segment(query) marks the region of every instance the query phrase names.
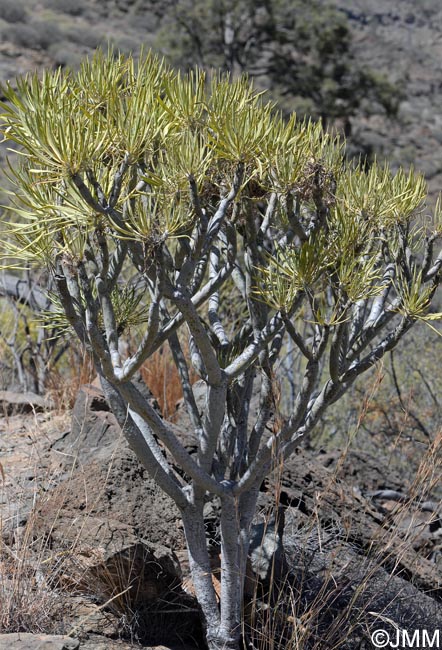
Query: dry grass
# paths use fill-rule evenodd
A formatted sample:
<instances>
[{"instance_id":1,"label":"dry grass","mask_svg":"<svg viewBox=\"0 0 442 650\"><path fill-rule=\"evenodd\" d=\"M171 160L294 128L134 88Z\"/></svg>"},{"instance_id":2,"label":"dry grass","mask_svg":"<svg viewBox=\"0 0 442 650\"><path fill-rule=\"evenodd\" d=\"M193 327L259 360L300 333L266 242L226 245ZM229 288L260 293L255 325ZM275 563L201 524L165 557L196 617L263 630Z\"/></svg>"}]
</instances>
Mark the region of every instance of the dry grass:
<instances>
[{"instance_id":1,"label":"dry grass","mask_svg":"<svg viewBox=\"0 0 442 650\"><path fill-rule=\"evenodd\" d=\"M67 352L67 357L60 367L56 367L48 374L47 383L47 393L58 412L66 411L72 408L80 387L84 384L92 382L96 375L92 360L86 352L80 353L76 347ZM167 419L173 419L179 400L183 397L182 389L178 373L168 346L164 345L148 358L141 368L141 376L157 401L163 415ZM191 382L196 381L197 375L191 371Z\"/></svg>"},{"instance_id":2,"label":"dry grass","mask_svg":"<svg viewBox=\"0 0 442 650\"><path fill-rule=\"evenodd\" d=\"M247 641L247 647L256 650L337 650L360 642L361 637L369 639L371 630L385 626L391 620L384 616L386 608L394 610L402 593L393 594L381 611L377 611L379 569L383 569L387 586L389 575L409 579L418 563L432 559L422 546L424 526L439 525L442 511L442 500L434 501L429 498L441 484L442 448L442 432L440 432L424 453L405 493L401 496L390 491L384 491L390 502L388 509L386 502L379 510L384 516L383 524L376 527L370 542L363 548L354 547L352 521L342 522L342 528L328 535L322 526L321 499L319 493L317 507L292 533L297 537L299 553L291 572L282 582L273 577L263 595L263 584L256 580L253 594L245 608L243 624L243 636ZM342 466L349 449L345 449L327 485L322 486L320 492L326 494L336 488ZM276 481L274 512L279 506L278 480ZM416 584L425 592L429 585L420 584L417 577ZM323 566L314 566L322 555ZM276 471L282 471L282 464Z\"/></svg>"},{"instance_id":3,"label":"dry grass","mask_svg":"<svg viewBox=\"0 0 442 650\"><path fill-rule=\"evenodd\" d=\"M55 589L57 574L47 574L43 569L43 559L46 555L45 549L39 546L40 541L33 538L32 525L26 525L22 536L12 549L3 542L0 547L0 632L25 632L64 633L63 621L67 595Z\"/></svg>"},{"instance_id":4,"label":"dry grass","mask_svg":"<svg viewBox=\"0 0 442 650\"><path fill-rule=\"evenodd\" d=\"M178 372L168 346L164 345L152 355L148 359L141 368L141 374L143 379L158 402L162 413L165 418L172 421L176 412L178 402L182 399L183 394ZM198 378L195 372L191 370L190 379L192 383ZM183 344L184 351L186 354L186 348Z\"/></svg>"},{"instance_id":5,"label":"dry grass","mask_svg":"<svg viewBox=\"0 0 442 650\"><path fill-rule=\"evenodd\" d=\"M12 439L17 441L18 453L6 457L3 464L2 483L0 489L0 632L46 632L61 633L63 626L65 600L64 595L55 589L57 577L55 572L47 573L44 569L44 564L48 551L47 541L36 532L33 506L45 491L49 491L55 479L50 469L42 467L42 446L49 443L50 436L48 432L47 421L39 420L35 414L21 417L25 424ZM17 427L19 419L16 415L8 424L12 428ZM17 463L22 463L22 467L17 467ZM7 437L4 431L3 440Z\"/></svg>"},{"instance_id":6,"label":"dry grass","mask_svg":"<svg viewBox=\"0 0 442 650\"><path fill-rule=\"evenodd\" d=\"M379 570L384 570L387 584L389 575L409 580L415 571L416 583L424 592L430 590L429 585L421 583L416 565L434 560L426 532L431 525L442 528L441 470L442 466L442 431L440 431L408 468L408 475L404 476L403 494L390 490L380 490L373 495L373 502L367 494L367 522L372 522L371 535L357 541L357 527L351 516L341 519L330 533L324 525L328 517L323 497L341 490L340 478L346 478L345 464L352 447L360 448L361 426L370 410L383 376L383 368L380 364L371 384L367 387L354 430L348 436L346 445L338 458L327 484L318 487L313 511L308 515L296 514L290 531L286 521L285 536L290 534L296 537L298 552L292 560L291 571L282 582L273 576L263 594L263 584L255 578L254 590L245 607L242 633L249 650L337 650L343 647L360 647L361 638L370 639L370 632L377 627L385 628L388 621L384 616L386 608L394 611L401 594L393 594L381 611L376 611L378 596L376 582L379 578ZM277 512L280 507L283 462L274 458L274 503L270 513ZM398 434L393 449L377 451L385 457L404 454L402 435ZM370 515L374 508L380 513L374 520Z\"/></svg>"},{"instance_id":7,"label":"dry grass","mask_svg":"<svg viewBox=\"0 0 442 650\"><path fill-rule=\"evenodd\" d=\"M92 359L85 351L81 352L75 347L69 349L66 355L67 358L61 367L55 366L48 375L46 388L48 396L57 412L67 412L73 407L79 390L82 385L92 382L96 375Z\"/></svg>"}]
</instances>

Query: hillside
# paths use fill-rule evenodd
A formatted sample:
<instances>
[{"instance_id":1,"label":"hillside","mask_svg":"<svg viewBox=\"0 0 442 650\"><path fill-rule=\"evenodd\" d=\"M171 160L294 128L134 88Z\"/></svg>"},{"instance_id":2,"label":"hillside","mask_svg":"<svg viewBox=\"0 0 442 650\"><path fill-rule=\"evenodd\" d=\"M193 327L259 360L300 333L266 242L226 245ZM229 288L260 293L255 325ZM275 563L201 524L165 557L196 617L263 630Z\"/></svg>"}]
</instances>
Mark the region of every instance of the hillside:
<instances>
[{"instance_id":1,"label":"hillside","mask_svg":"<svg viewBox=\"0 0 442 650\"><path fill-rule=\"evenodd\" d=\"M351 150L389 158L394 165L413 165L424 172L429 182L432 195L438 193L442 178L442 116L439 111L442 95L440 76L442 64L442 10L438 0L423 0L416 4L413 0L351 0L331 0L347 19L353 36L353 55L358 62L386 75L392 82L399 82L403 96L396 119L390 120L381 111L369 116L359 112L352 120ZM158 3L129 0L116 0L107 2L103 0L3 0L0 4L0 80L4 82L26 72L44 67L61 65L76 66L84 55L89 53L98 45L110 42L123 51L137 51L141 45L160 48L161 40L156 37L162 21L151 11Z\"/></svg>"},{"instance_id":2,"label":"hillside","mask_svg":"<svg viewBox=\"0 0 442 650\"><path fill-rule=\"evenodd\" d=\"M383 0L353 0L349 2L333 0L334 4L348 16L354 38L355 55L375 69L387 71L393 80L399 80L403 83L405 98L401 103L397 123L388 123L380 117L366 118L359 116L355 121L355 132L360 139L380 155L385 155L396 164L408 165L412 164L426 175L433 193L439 191L442 183L442 115L440 111L442 96L441 72L442 68L442 8L438 0L422 0L417 3L412 0L398 0L390 2Z\"/></svg>"}]
</instances>

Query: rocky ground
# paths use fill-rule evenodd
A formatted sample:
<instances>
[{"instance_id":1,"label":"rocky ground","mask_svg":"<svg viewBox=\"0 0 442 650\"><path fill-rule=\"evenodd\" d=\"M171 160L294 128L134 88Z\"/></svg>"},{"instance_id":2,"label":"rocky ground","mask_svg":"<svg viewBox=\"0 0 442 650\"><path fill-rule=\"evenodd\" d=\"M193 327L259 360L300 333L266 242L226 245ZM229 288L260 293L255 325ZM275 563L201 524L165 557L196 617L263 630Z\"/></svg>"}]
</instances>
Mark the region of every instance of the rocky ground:
<instances>
[{"instance_id":1,"label":"rocky ground","mask_svg":"<svg viewBox=\"0 0 442 650\"><path fill-rule=\"evenodd\" d=\"M21 646L15 636L0 636L0 648L95 650L158 647L195 649L202 646L197 608L192 593L179 514L172 502L156 487L130 452L96 385L83 386L72 414L43 411L35 403L28 413L13 414L15 407L12 395L0 395L5 416L0 421L2 486L1 493L0 620L3 631L33 632ZM319 454L300 449L281 474L279 467L261 489L260 510L253 530L250 567L246 589L249 603L245 620L251 637L269 624L265 617L271 600L279 636L293 631L293 620L304 622L305 648L331 647L344 635L343 649L364 648L378 616L403 628L417 627L435 629L442 627L442 511L431 490L440 461L440 444L435 442L413 476L393 469L388 458L376 458L356 448ZM207 505L207 524L211 539L215 585L218 557L216 522L217 503ZM286 579L275 604L269 576L271 559ZM185 415L180 408L175 424L177 434L192 448ZM58 635L42 641L41 633Z\"/></svg>"}]
</instances>

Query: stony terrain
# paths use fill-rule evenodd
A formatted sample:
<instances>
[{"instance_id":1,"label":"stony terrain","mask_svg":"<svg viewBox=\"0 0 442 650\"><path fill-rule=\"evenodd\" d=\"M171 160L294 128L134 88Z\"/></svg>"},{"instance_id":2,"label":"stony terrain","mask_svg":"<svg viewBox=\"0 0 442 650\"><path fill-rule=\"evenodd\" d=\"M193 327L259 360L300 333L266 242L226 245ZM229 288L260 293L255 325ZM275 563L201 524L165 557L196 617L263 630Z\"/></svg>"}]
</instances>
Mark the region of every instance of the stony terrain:
<instances>
[{"instance_id":1,"label":"stony terrain","mask_svg":"<svg viewBox=\"0 0 442 650\"><path fill-rule=\"evenodd\" d=\"M442 68L442 7L437 0L424 0L417 2L406 0L387 2L383 0L353 0L349 1L333 0L334 4L348 16L354 37L354 45L357 58L376 69L387 71L391 79L400 81L403 86L405 97L401 104L397 123L387 123L380 115L368 119L361 116L355 120L355 135L380 156L386 156L397 165L413 165L427 176L432 193L440 192L442 184L442 115L440 111L442 96L441 74Z\"/></svg>"},{"instance_id":2,"label":"stony terrain","mask_svg":"<svg viewBox=\"0 0 442 650\"><path fill-rule=\"evenodd\" d=\"M201 643L196 604L193 599L179 514L171 501L163 495L132 456L96 384L82 387L72 414L43 411L34 403L29 413L12 414L24 404L15 405L12 395L0 395L5 416L0 420L3 485L1 492L1 618L8 616L25 631L70 634L80 645L66 645L58 635L41 647L39 637L28 637L26 650L42 647L55 650L126 650L131 640L139 650L161 643L169 647L197 648ZM262 488L260 513L255 522L246 592L254 605L253 616L263 615L271 584L276 585L274 561L300 595L298 616L307 610L311 619L306 642L312 643L313 630L331 644L343 630L333 625L335 618L353 617L351 633L343 646L349 650L360 646L374 624L373 611L407 629L413 621L429 629L442 627L442 547L441 506L432 495L430 474L441 464L440 443L436 443L415 473L394 471L387 457L382 460L355 448L319 454L302 450L286 464L282 476L279 467ZM215 584L217 579L218 551L215 521L216 501L207 506L207 523L211 536ZM185 413L179 408L175 422L176 432L191 449L193 444ZM285 620L293 616L294 602L281 599L277 614ZM277 532L279 517L286 519L283 537ZM12 638L0 636L0 648L9 646Z\"/></svg>"}]
</instances>

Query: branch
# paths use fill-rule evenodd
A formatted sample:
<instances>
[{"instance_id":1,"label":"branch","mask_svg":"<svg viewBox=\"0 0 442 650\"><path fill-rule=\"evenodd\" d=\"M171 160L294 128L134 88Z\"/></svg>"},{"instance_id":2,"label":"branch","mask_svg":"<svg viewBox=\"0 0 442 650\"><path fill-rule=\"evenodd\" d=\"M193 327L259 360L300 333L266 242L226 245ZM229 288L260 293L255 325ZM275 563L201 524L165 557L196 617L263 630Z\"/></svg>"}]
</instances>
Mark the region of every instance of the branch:
<instances>
[{"instance_id":1,"label":"branch","mask_svg":"<svg viewBox=\"0 0 442 650\"><path fill-rule=\"evenodd\" d=\"M338 382L343 368L343 364L342 361L347 351L348 341L348 322L345 320L339 323L334 331L330 348L329 365L329 373L331 378L334 382ZM345 311L338 317L344 317Z\"/></svg>"},{"instance_id":2,"label":"branch","mask_svg":"<svg viewBox=\"0 0 442 650\"><path fill-rule=\"evenodd\" d=\"M384 311L386 302L396 275L396 268L394 263L389 263L386 267L383 276L383 281L385 284L384 288L379 296L374 299L371 310L365 325L365 329L376 324L377 320Z\"/></svg>"},{"instance_id":3,"label":"branch","mask_svg":"<svg viewBox=\"0 0 442 650\"><path fill-rule=\"evenodd\" d=\"M127 256L128 249L127 242L121 240L117 240L116 248L112 257L110 260L109 267L108 281L111 292L116 285L122 270L125 260Z\"/></svg>"},{"instance_id":4,"label":"branch","mask_svg":"<svg viewBox=\"0 0 442 650\"><path fill-rule=\"evenodd\" d=\"M98 326L98 309L96 300L93 295L83 262L78 262L78 278L86 303L86 308L84 312L84 323L87 336L95 354L100 361L103 370L108 378L112 380L116 379L114 369L108 347L101 331Z\"/></svg>"},{"instance_id":5,"label":"branch","mask_svg":"<svg viewBox=\"0 0 442 650\"><path fill-rule=\"evenodd\" d=\"M303 355L305 357L309 360L313 358L313 354L304 343L304 342L301 336L297 331L293 324L290 320L286 315L282 315L283 320L286 330L290 337L299 349Z\"/></svg>"},{"instance_id":6,"label":"branch","mask_svg":"<svg viewBox=\"0 0 442 650\"><path fill-rule=\"evenodd\" d=\"M220 201L218 208L208 223L207 228L204 220L202 222L202 228L194 244L191 255L185 261L180 272L177 282L177 286L189 286L196 267L202 261L207 260L212 246L225 220L228 208L236 197L240 189L244 173L244 167L243 163L239 163L234 178L232 188L228 195ZM195 194L194 201L197 199ZM202 213L202 217L206 216Z\"/></svg>"},{"instance_id":7,"label":"branch","mask_svg":"<svg viewBox=\"0 0 442 650\"><path fill-rule=\"evenodd\" d=\"M123 161L120 166L118 170L115 174L113 184L110 192L109 203L110 208L114 208L119 198L121 193L122 183L126 172L129 166L129 159L130 157L128 152L126 152Z\"/></svg>"},{"instance_id":8,"label":"branch","mask_svg":"<svg viewBox=\"0 0 442 650\"><path fill-rule=\"evenodd\" d=\"M439 254L434 263L425 275L423 279L424 282L428 282L428 281L437 277L440 272L442 268L442 249Z\"/></svg>"},{"instance_id":9,"label":"branch","mask_svg":"<svg viewBox=\"0 0 442 650\"><path fill-rule=\"evenodd\" d=\"M346 356L346 361L350 364L354 362L360 355L363 351L375 338L394 318L398 316L398 309L402 301L398 298L389 307L389 309L384 311L377 319L376 323L367 327L364 325L363 329L359 337L353 343L351 348Z\"/></svg>"},{"instance_id":10,"label":"branch","mask_svg":"<svg viewBox=\"0 0 442 650\"><path fill-rule=\"evenodd\" d=\"M266 235L267 233L277 205L278 199L276 192L273 192L271 195L267 205L266 212L264 218L262 222L259 230L262 235Z\"/></svg>"},{"instance_id":11,"label":"branch","mask_svg":"<svg viewBox=\"0 0 442 650\"><path fill-rule=\"evenodd\" d=\"M106 216L108 212L105 205L103 205L95 199L79 174L77 173L72 176L72 180L75 185L79 191L81 196L85 201L92 209L98 213Z\"/></svg>"},{"instance_id":12,"label":"branch","mask_svg":"<svg viewBox=\"0 0 442 650\"><path fill-rule=\"evenodd\" d=\"M244 174L244 163L238 163L233 182L232 188L227 196L223 199L222 199L216 212L210 220L208 225L207 234L202 248L201 255L204 256L209 252L213 242L217 236L225 219L228 207L229 207L236 197L240 189Z\"/></svg>"},{"instance_id":13,"label":"branch","mask_svg":"<svg viewBox=\"0 0 442 650\"><path fill-rule=\"evenodd\" d=\"M147 358L154 352L155 348L154 343L158 332L159 324L159 319L160 297L158 283L149 310L148 321L146 327L146 331L135 353L124 362L120 379L122 381L128 381L142 365Z\"/></svg>"},{"instance_id":14,"label":"branch","mask_svg":"<svg viewBox=\"0 0 442 650\"><path fill-rule=\"evenodd\" d=\"M174 362L179 374L186 409L193 426L198 439L203 435L202 424L201 419L192 388L187 364L177 334L174 332L169 338L169 344L172 354Z\"/></svg>"},{"instance_id":15,"label":"branch","mask_svg":"<svg viewBox=\"0 0 442 650\"><path fill-rule=\"evenodd\" d=\"M195 462L171 430L167 427L165 422L160 416L144 398L135 386L129 382L118 385L118 390L131 409L145 420L148 425L170 452L178 466L192 478L198 486L209 492L219 495L223 494L223 487L215 480Z\"/></svg>"},{"instance_id":16,"label":"branch","mask_svg":"<svg viewBox=\"0 0 442 650\"><path fill-rule=\"evenodd\" d=\"M202 323L198 313L190 297L186 293L184 289L173 291L172 300L182 314L191 332L200 354L207 374L208 383L212 385L220 385L223 381L223 374L207 333Z\"/></svg>"},{"instance_id":17,"label":"branch","mask_svg":"<svg viewBox=\"0 0 442 650\"><path fill-rule=\"evenodd\" d=\"M212 293L209 299L208 314L209 321L212 330L222 346L228 345L229 342L220 318L218 313L219 305L219 292L217 291ZM216 276L219 271L219 259L220 255L218 250L216 248L212 248L210 256L209 276L211 280L216 277Z\"/></svg>"},{"instance_id":18,"label":"branch","mask_svg":"<svg viewBox=\"0 0 442 650\"><path fill-rule=\"evenodd\" d=\"M272 382L269 371L264 368L262 374L259 400L258 415L257 419L252 429L249 437L248 452L248 459L249 463L255 459L266 426L269 420L271 413L273 390Z\"/></svg>"},{"instance_id":19,"label":"branch","mask_svg":"<svg viewBox=\"0 0 442 650\"><path fill-rule=\"evenodd\" d=\"M223 381L220 385L207 385L206 402L203 423L203 428L204 434L199 446L198 455L199 464L206 472L210 473L211 471L216 449L224 418L227 389L227 382Z\"/></svg>"},{"instance_id":20,"label":"branch","mask_svg":"<svg viewBox=\"0 0 442 650\"><path fill-rule=\"evenodd\" d=\"M41 311L49 308L51 303L47 296L37 284L31 281L21 279L11 274L3 273L0 280L0 296L7 296L20 303L29 307L34 311Z\"/></svg>"},{"instance_id":21,"label":"branch","mask_svg":"<svg viewBox=\"0 0 442 650\"><path fill-rule=\"evenodd\" d=\"M284 326L284 321L280 312L277 312L262 330L247 347L225 370L225 372L230 382L245 371L245 369L256 360L260 353L271 340ZM304 297L301 292L297 297L291 309L291 315L298 309Z\"/></svg>"},{"instance_id":22,"label":"branch","mask_svg":"<svg viewBox=\"0 0 442 650\"><path fill-rule=\"evenodd\" d=\"M354 382L355 378L377 363L385 354L387 352L393 349L404 335L411 327L414 321L405 315L395 329L391 332L368 354L360 361L356 363L347 371L341 376L342 383Z\"/></svg>"},{"instance_id":23,"label":"branch","mask_svg":"<svg viewBox=\"0 0 442 650\"><path fill-rule=\"evenodd\" d=\"M130 446L142 463L150 475L157 483L175 502L181 508L185 507L187 501L177 477L173 473L170 467L166 467L163 463L153 452L149 444L149 436L144 436L129 414L125 403L118 391L102 374L100 378L104 393Z\"/></svg>"}]
</instances>

